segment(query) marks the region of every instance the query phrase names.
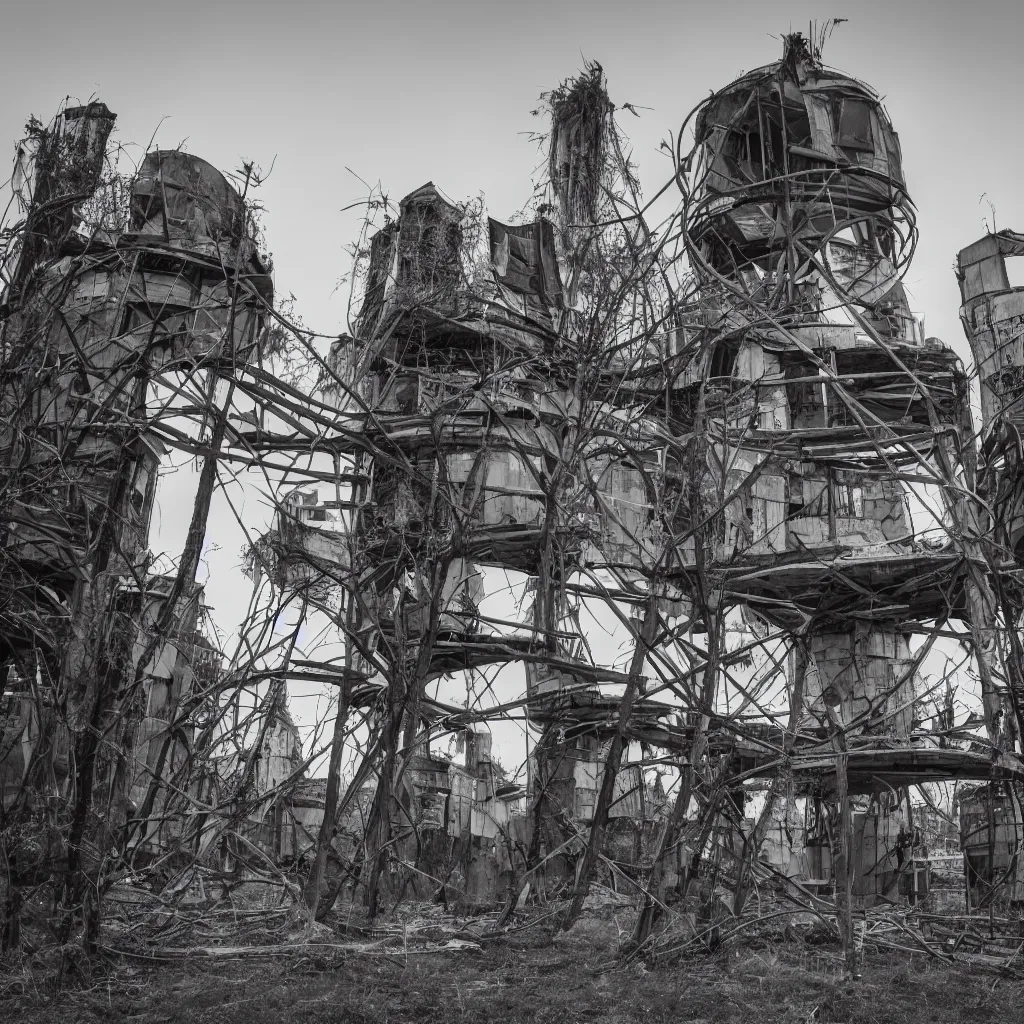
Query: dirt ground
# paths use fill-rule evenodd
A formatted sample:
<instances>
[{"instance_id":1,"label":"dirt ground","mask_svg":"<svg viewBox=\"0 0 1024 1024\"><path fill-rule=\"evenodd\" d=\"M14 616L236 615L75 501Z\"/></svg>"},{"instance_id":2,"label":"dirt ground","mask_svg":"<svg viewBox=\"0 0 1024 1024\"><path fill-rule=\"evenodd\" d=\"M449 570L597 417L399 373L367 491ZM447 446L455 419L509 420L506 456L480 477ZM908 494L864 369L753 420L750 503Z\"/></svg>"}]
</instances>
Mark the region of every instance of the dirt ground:
<instances>
[{"instance_id":1,"label":"dirt ground","mask_svg":"<svg viewBox=\"0 0 1024 1024\"><path fill-rule=\"evenodd\" d=\"M532 929L447 953L354 955L312 951L243 960L190 959L153 963L122 957L72 966L60 993L55 995L44 964L36 960L30 970L9 961L0 977L0 1020L36 1024L130 1021L139 1024L279 1024L442 1022L625 1024L635 1022L814 1022L818 1024L902 1024L906 1022L1024 1022L1024 982L947 967L924 954L867 954L859 982L844 982L839 949L790 937L780 941L755 940L660 965L625 964L619 955L616 920L583 919L568 935Z\"/></svg>"}]
</instances>

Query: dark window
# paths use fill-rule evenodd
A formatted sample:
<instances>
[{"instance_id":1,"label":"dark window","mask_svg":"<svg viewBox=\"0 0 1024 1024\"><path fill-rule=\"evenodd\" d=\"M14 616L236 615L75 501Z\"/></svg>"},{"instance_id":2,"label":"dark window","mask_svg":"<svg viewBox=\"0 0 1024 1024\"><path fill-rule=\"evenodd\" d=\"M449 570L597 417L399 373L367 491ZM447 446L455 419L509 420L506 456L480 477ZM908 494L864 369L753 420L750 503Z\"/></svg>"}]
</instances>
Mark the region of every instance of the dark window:
<instances>
[{"instance_id":1,"label":"dark window","mask_svg":"<svg viewBox=\"0 0 1024 1024\"><path fill-rule=\"evenodd\" d=\"M790 104L785 105L786 138L789 144L804 147L808 147L811 143L811 133L809 117L805 106L801 103L800 105Z\"/></svg>"},{"instance_id":2,"label":"dark window","mask_svg":"<svg viewBox=\"0 0 1024 1024\"><path fill-rule=\"evenodd\" d=\"M170 344L179 339L186 341L190 338L196 316L196 309L184 309L166 304L151 309L146 303L133 303L129 308L126 330L145 337L156 344Z\"/></svg>"},{"instance_id":3,"label":"dark window","mask_svg":"<svg viewBox=\"0 0 1024 1024\"><path fill-rule=\"evenodd\" d=\"M414 377L410 380L406 380L399 384L396 391L396 399L399 412L403 414L412 414L417 411L418 401L418 379Z\"/></svg>"},{"instance_id":4,"label":"dark window","mask_svg":"<svg viewBox=\"0 0 1024 1024\"><path fill-rule=\"evenodd\" d=\"M839 145L843 148L866 151L873 151L870 104L862 100L845 98L840 102L839 123Z\"/></svg>"},{"instance_id":5,"label":"dark window","mask_svg":"<svg viewBox=\"0 0 1024 1024\"><path fill-rule=\"evenodd\" d=\"M823 406L821 384L816 382L805 384L787 383L787 394L794 428L803 429L825 426L825 414ZM818 372L816 366L792 366L786 370L787 381L804 376L814 376Z\"/></svg>"},{"instance_id":6,"label":"dark window","mask_svg":"<svg viewBox=\"0 0 1024 1024\"><path fill-rule=\"evenodd\" d=\"M715 349L712 355L710 377L729 377L733 375L737 353L737 350L720 343Z\"/></svg>"}]
</instances>

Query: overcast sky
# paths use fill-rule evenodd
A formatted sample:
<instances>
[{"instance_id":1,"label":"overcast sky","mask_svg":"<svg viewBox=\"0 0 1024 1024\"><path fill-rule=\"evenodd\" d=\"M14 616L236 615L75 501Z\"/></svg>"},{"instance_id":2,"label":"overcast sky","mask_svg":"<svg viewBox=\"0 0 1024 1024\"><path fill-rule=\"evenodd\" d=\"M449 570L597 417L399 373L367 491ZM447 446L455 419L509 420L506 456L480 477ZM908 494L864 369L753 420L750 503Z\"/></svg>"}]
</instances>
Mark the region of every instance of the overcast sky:
<instances>
[{"instance_id":1,"label":"overcast sky","mask_svg":"<svg viewBox=\"0 0 1024 1024\"><path fill-rule=\"evenodd\" d=\"M103 99L118 115L117 139L141 156L151 139L164 148L180 145L227 171L250 159L272 174L260 192L279 293L294 292L306 325L331 334L343 329L344 304L334 292L357 221L341 210L366 192L354 174L381 185L395 200L430 179L456 200L484 192L491 215L507 218L526 201L539 154L524 134L541 126L530 114L540 93L576 71L586 56L605 66L613 100L641 107L641 119L622 114L646 193L654 194L671 172L658 146L702 97L740 73L778 58L781 33L806 27L810 18L849 17L826 44L824 61L869 82L882 94L902 143L907 180L920 214L921 247L907 278L913 308L926 314L927 334L941 337L966 356L952 266L958 250L981 236L994 205L999 227L1024 228L1022 94L1019 54L1022 14L1016 4L979 0L969 3L862 0L846 9L806 3L722 2L697 5L675 2L488 2L248 3L184 0L163 4L103 0L81 3L34 0L4 6L4 57L0 65L0 140L15 141L30 113L46 122L65 96ZM226 629L241 615L238 536L222 503L215 506L214 533L223 550L210 556L209 597ZM164 489L154 548L179 551L189 517L184 485Z\"/></svg>"},{"instance_id":2,"label":"overcast sky","mask_svg":"<svg viewBox=\"0 0 1024 1024\"><path fill-rule=\"evenodd\" d=\"M0 66L0 139L15 139L30 112L46 121L66 94L85 99L97 94L118 114L119 141L173 146L184 140L191 151L230 171L246 158L275 171L262 191L279 290L295 291L308 324L326 329L338 326L341 309L330 301L353 225L339 211L364 191L347 167L397 198L431 178L454 199L484 192L494 216L508 216L526 200L537 153L523 135L538 126L530 115L539 94L579 68L584 55L604 64L613 100L653 108L625 118L647 193L653 193L669 174L657 146L706 92L780 55L779 34L830 16L848 16L826 45L825 61L868 81L882 93L902 141L908 180L920 212L922 247L908 280L917 307L927 312L928 332L960 346L956 286L950 270L956 252L983 232L984 192L994 205L1001 225L1024 227L1019 169L1024 163L1019 62L1021 15L1019 5L981 0L970 3L861 0L849 9L806 3L632 3L488 2L226 3L179 0L172 5L100 0L84 4L35 0L6 6L4 59Z\"/></svg>"}]
</instances>

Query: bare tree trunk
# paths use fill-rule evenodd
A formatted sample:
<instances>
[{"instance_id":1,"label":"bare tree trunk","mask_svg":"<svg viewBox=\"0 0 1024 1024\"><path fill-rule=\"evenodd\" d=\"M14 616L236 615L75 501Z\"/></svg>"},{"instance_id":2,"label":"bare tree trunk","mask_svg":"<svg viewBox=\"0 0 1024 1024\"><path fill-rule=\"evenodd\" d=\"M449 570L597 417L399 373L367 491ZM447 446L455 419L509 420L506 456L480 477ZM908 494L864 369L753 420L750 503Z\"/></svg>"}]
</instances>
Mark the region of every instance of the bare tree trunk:
<instances>
[{"instance_id":1,"label":"bare tree trunk","mask_svg":"<svg viewBox=\"0 0 1024 1024\"><path fill-rule=\"evenodd\" d=\"M345 673L339 692L339 703L333 732L328 776L325 794L324 813L317 839L315 856L306 885L304 896L311 920L315 919L319 905L320 891L326 867L328 853L332 843L335 828L340 788L341 761L344 749L344 740L347 729L350 694L351 645L349 645L345 660Z\"/></svg>"},{"instance_id":2,"label":"bare tree trunk","mask_svg":"<svg viewBox=\"0 0 1024 1024\"><path fill-rule=\"evenodd\" d=\"M415 664L410 667L406 659L406 646L400 624L402 616L401 606L394 616L398 630L392 663L396 667L389 685L389 705L381 733L383 755L377 790L367 832L371 842L367 857L370 867L366 896L369 917L374 918L379 910L379 887L392 838L391 817L393 800L401 780L397 777L399 746L406 717L415 706L429 671L432 652L437 637L441 597L450 562L449 557L441 557L431 565L431 575L427 621L421 625Z\"/></svg>"},{"instance_id":3,"label":"bare tree trunk","mask_svg":"<svg viewBox=\"0 0 1024 1024\"><path fill-rule=\"evenodd\" d=\"M833 731L833 741L836 751L836 796L839 814L834 863L837 923L843 948L847 972L851 979L859 978L852 918L852 874L851 870L853 835L852 816L849 798L847 769L848 757L845 733L833 710L829 708L829 718Z\"/></svg>"},{"instance_id":4,"label":"bare tree trunk","mask_svg":"<svg viewBox=\"0 0 1024 1024\"><path fill-rule=\"evenodd\" d=\"M609 810L613 799L615 783L623 752L627 744L626 735L633 708L639 689L642 669L658 624L658 602L656 581L652 581L651 590L640 635L637 637L627 684L619 706L617 728L611 742L589 836L577 877L574 895L562 924L563 930L568 930L579 916L590 887L591 877L602 847Z\"/></svg>"},{"instance_id":5,"label":"bare tree trunk","mask_svg":"<svg viewBox=\"0 0 1024 1024\"><path fill-rule=\"evenodd\" d=\"M704 669L701 691L701 713L690 750L688 765L681 769L680 788L672 811L652 860L651 878L659 872L662 860L669 851L674 851L679 840L680 830L696 786L698 769L705 755L710 718L708 711L712 706L720 657L719 629L720 623L717 608L713 610L705 600L704 604L708 642L708 659ZM648 894L634 926L633 939L637 945L646 942L660 917L663 908ZM696 854L682 886L684 895L690 879L696 872L700 854ZM709 807L706 813L713 816L714 808Z\"/></svg>"},{"instance_id":6,"label":"bare tree trunk","mask_svg":"<svg viewBox=\"0 0 1024 1024\"><path fill-rule=\"evenodd\" d=\"M174 582L154 625L154 630L139 660L135 673L135 686L139 683L149 662L172 628L178 601L194 584L206 534L213 493L215 488L220 451L224 442L229 420L229 411L236 384L232 379L223 406L217 412L213 433L203 463L193 507L193 511ZM172 736L169 731L161 747L157 767L136 818L141 828L152 812L160 787L164 763L172 742ZM216 381L211 371L207 392L212 399Z\"/></svg>"},{"instance_id":7,"label":"bare tree trunk","mask_svg":"<svg viewBox=\"0 0 1024 1024\"><path fill-rule=\"evenodd\" d=\"M802 650L802 638L796 642L800 646L790 703L790 713L785 736L783 753L784 763L780 770L772 779L765 803L752 835L744 844L744 852L737 881L733 910L737 917L741 914L749 891L750 868L764 841L771 815L780 792L788 792L792 778L792 773L788 760L795 744L803 701L803 693L807 667L807 652Z\"/></svg>"}]
</instances>

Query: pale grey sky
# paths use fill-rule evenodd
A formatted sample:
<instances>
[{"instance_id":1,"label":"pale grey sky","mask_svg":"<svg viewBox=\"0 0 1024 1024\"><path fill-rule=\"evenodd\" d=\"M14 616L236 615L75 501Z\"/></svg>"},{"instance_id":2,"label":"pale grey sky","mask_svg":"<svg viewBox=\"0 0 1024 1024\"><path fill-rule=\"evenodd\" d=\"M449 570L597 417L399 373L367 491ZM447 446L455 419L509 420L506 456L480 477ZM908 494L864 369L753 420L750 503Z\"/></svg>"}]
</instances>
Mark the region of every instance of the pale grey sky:
<instances>
[{"instance_id":1,"label":"pale grey sky","mask_svg":"<svg viewBox=\"0 0 1024 1024\"><path fill-rule=\"evenodd\" d=\"M153 135L166 147L186 140L189 150L230 171L245 157L275 171L262 192L279 289L295 291L308 323L328 330L338 325L341 305L330 301L354 222L338 211L363 191L346 166L397 198L431 178L455 199L484 191L495 216L508 215L525 201L537 153L522 135L538 125L530 115L539 93L578 69L584 55L605 65L613 99L654 109L624 118L648 193L664 182L669 169L656 146L701 97L740 72L775 59L781 48L774 36L832 16L849 16L826 45L825 61L869 81L882 93L901 138L909 183L920 212L922 247L908 282L932 332L958 345L957 296L950 268L957 250L981 234L985 192L1004 226L1024 225L1018 169L1024 162L1024 135L1016 130L1022 94L1019 71L1020 5L990 0L969 3L863 0L847 10L817 3L722 2L718 4L521 1L513 5L482 2L252 3L182 0L171 6L112 0L83 4L36 2L7 5L0 82L0 139L14 140L30 112L45 120L64 96L98 95L118 114L119 139L144 146Z\"/></svg>"}]
</instances>

